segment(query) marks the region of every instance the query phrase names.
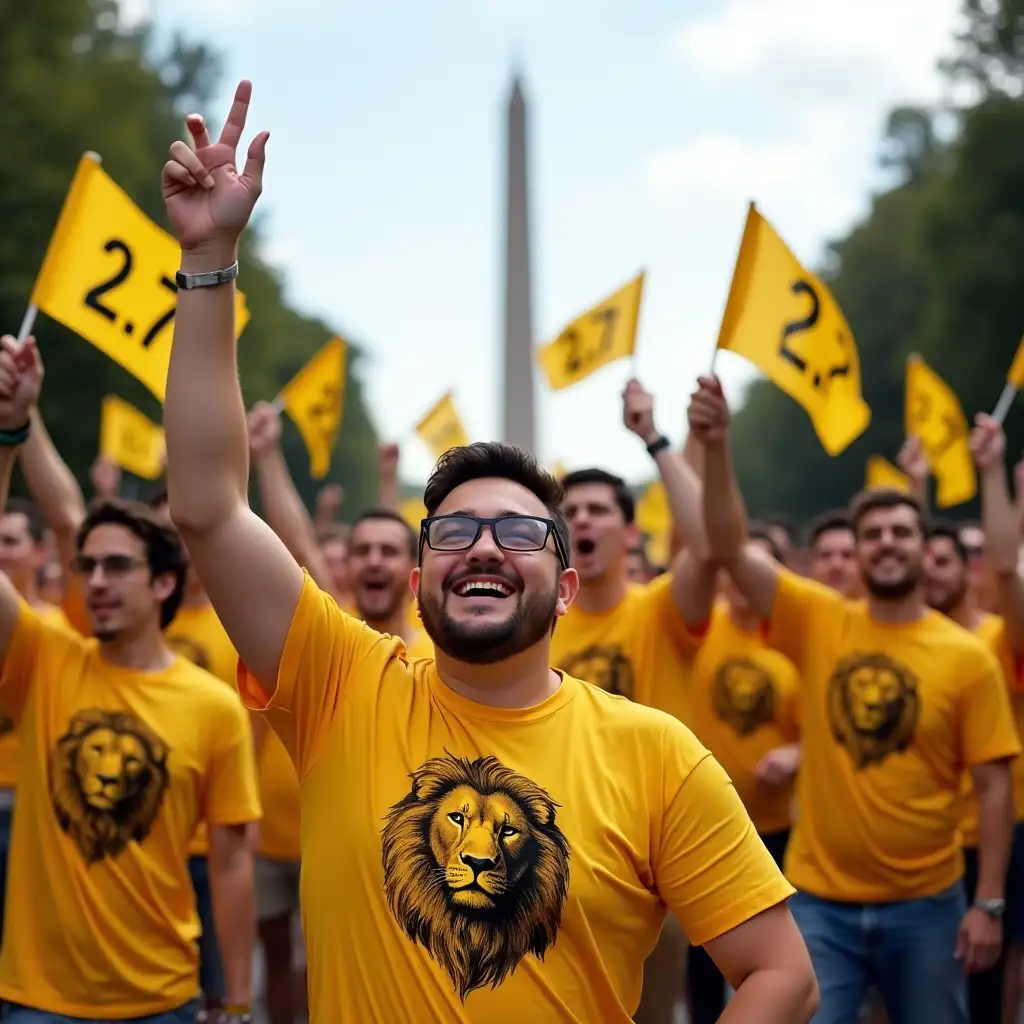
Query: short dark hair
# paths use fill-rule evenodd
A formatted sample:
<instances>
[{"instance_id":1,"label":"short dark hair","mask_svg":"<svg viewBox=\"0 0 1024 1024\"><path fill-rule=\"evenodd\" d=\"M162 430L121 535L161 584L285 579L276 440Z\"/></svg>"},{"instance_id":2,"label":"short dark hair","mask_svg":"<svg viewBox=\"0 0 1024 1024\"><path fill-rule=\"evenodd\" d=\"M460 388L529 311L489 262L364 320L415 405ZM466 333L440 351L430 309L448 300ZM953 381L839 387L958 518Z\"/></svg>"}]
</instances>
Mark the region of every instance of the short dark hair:
<instances>
[{"instance_id":1,"label":"short dark hair","mask_svg":"<svg viewBox=\"0 0 1024 1024\"><path fill-rule=\"evenodd\" d=\"M416 560L418 553L418 536L401 514L393 509L381 506L367 509L359 514L352 525L352 533L362 523L368 521L389 521L394 522L402 526L407 535L409 554L412 559Z\"/></svg>"},{"instance_id":2,"label":"short dark hair","mask_svg":"<svg viewBox=\"0 0 1024 1024\"><path fill-rule=\"evenodd\" d=\"M797 528L795 519L791 516L787 514L779 512L780 513L771 513L761 517L759 522L767 529L780 529L785 533L790 543L794 541L797 535Z\"/></svg>"},{"instance_id":3,"label":"short dark hair","mask_svg":"<svg viewBox=\"0 0 1024 1024\"><path fill-rule=\"evenodd\" d=\"M169 504L169 495L166 483L161 483L149 496L146 503L150 508L159 508Z\"/></svg>"},{"instance_id":4,"label":"short dark hair","mask_svg":"<svg viewBox=\"0 0 1024 1024\"><path fill-rule=\"evenodd\" d=\"M151 577L169 574L175 577L175 588L161 604L160 618L161 628L166 629L173 621L184 598L188 566L185 549L177 530L160 520L153 509L143 502L119 498L98 499L91 504L77 534L76 547L80 554L90 533L99 526L109 524L122 526L134 534L143 542Z\"/></svg>"},{"instance_id":5,"label":"short dark hair","mask_svg":"<svg viewBox=\"0 0 1024 1024\"><path fill-rule=\"evenodd\" d=\"M959 561L965 566L969 560L968 551L960 535L962 524L947 519L932 519L927 523L926 534L928 539L938 538L947 539L951 544Z\"/></svg>"},{"instance_id":6,"label":"short dark hair","mask_svg":"<svg viewBox=\"0 0 1024 1024\"><path fill-rule=\"evenodd\" d=\"M824 533L840 531L855 532L850 516L846 510L834 509L823 513L814 518L808 526L806 532L806 543L808 547L813 548Z\"/></svg>"},{"instance_id":7,"label":"short dark hair","mask_svg":"<svg viewBox=\"0 0 1024 1024\"><path fill-rule=\"evenodd\" d=\"M870 512L880 509L891 509L901 507L911 508L915 512L923 533L923 510L920 502L909 493L893 488L868 488L857 493L852 499L849 506L849 516L855 535L859 534L860 521Z\"/></svg>"},{"instance_id":8,"label":"short dark hair","mask_svg":"<svg viewBox=\"0 0 1024 1024\"><path fill-rule=\"evenodd\" d=\"M46 524L38 508L34 503L27 499L16 497L9 497L2 510L3 514L19 514L25 517L29 534L33 542L37 545L43 544L45 538Z\"/></svg>"},{"instance_id":9,"label":"short dark hair","mask_svg":"<svg viewBox=\"0 0 1024 1024\"><path fill-rule=\"evenodd\" d=\"M563 552L568 552L570 543L568 525L561 507L564 501L563 485L551 474L541 467L533 455L513 445L503 442L492 441L474 443L449 450L439 459L426 484L423 500L428 516L433 516L444 499L457 487L476 479L497 478L509 480L522 486L536 496L545 506L554 524L558 542Z\"/></svg>"},{"instance_id":10,"label":"short dark hair","mask_svg":"<svg viewBox=\"0 0 1024 1024\"><path fill-rule=\"evenodd\" d=\"M784 556L782 551L771 531L771 527L778 524L769 524L762 521L750 523L748 527L748 539L766 544L773 559L780 564L784 562Z\"/></svg>"},{"instance_id":11,"label":"short dark hair","mask_svg":"<svg viewBox=\"0 0 1024 1024\"><path fill-rule=\"evenodd\" d=\"M621 477L599 468L585 468L568 473L561 481L563 491L567 494L573 486L588 484L598 484L608 486L613 491L614 499L620 510L626 523L631 525L635 520L635 500L631 491L625 482Z\"/></svg>"}]
</instances>

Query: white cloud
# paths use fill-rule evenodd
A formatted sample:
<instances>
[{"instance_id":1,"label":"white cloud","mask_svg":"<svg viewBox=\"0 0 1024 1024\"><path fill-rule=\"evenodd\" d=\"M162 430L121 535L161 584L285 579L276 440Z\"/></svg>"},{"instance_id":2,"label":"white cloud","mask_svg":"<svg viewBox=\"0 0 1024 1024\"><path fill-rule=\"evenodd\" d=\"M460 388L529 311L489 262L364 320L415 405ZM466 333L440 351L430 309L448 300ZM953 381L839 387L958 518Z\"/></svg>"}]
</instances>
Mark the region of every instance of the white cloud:
<instances>
[{"instance_id":1,"label":"white cloud","mask_svg":"<svg viewBox=\"0 0 1024 1024\"><path fill-rule=\"evenodd\" d=\"M936 87L936 57L948 51L959 18L958 4L940 0L858 0L857 4L828 0L723 0L710 15L682 23L671 36L674 50L687 66L713 77L768 75L800 69L830 69L856 72L862 85L874 92L882 76L886 87L894 87L912 98L934 94Z\"/></svg>"}]
</instances>

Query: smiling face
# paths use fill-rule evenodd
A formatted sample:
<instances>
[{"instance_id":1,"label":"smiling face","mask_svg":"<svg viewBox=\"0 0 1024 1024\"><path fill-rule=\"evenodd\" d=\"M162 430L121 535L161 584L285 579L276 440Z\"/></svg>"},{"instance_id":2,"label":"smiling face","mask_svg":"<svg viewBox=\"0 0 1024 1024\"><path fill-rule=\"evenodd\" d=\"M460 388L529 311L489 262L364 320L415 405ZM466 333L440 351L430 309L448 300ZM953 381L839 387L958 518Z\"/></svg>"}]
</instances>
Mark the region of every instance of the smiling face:
<instances>
[{"instance_id":1,"label":"smiling face","mask_svg":"<svg viewBox=\"0 0 1024 1024\"><path fill-rule=\"evenodd\" d=\"M900 599L914 592L921 578L924 547L924 539L918 511L910 505L899 504L887 507L876 507L863 513L857 525L857 559L864 585L874 597L882 599Z\"/></svg>"},{"instance_id":2,"label":"smiling face","mask_svg":"<svg viewBox=\"0 0 1024 1024\"><path fill-rule=\"evenodd\" d=\"M421 566L413 571L412 582L424 627L438 649L451 658L471 664L492 664L512 657L548 639L554 620L565 612L577 589L576 572L561 569L551 535L542 551L505 551L498 546L491 530L484 527L472 548L461 551L437 551L424 544ZM548 509L529 489L504 478L483 478L469 481L451 490L434 513L435 517L459 514L485 518L518 515L550 519Z\"/></svg>"},{"instance_id":3,"label":"smiling face","mask_svg":"<svg viewBox=\"0 0 1024 1024\"><path fill-rule=\"evenodd\" d=\"M409 596L409 580L411 571L415 563L411 553L409 528L403 523L384 517L364 519L355 525L348 543L347 576L353 591L353 599L361 617L368 623L383 622L392 618L398 613Z\"/></svg>"},{"instance_id":4,"label":"smiling face","mask_svg":"<svg viewBox=\"0 0 1024 1024\"><path fill-rule=\"evenodd\" d=\"M948 536L936 535L928 540L923 564L924 574L924 592L929 605L944 614L950 614L964 599L968 590L968 571L952 540Z\"/></svg>"}]
</instances>

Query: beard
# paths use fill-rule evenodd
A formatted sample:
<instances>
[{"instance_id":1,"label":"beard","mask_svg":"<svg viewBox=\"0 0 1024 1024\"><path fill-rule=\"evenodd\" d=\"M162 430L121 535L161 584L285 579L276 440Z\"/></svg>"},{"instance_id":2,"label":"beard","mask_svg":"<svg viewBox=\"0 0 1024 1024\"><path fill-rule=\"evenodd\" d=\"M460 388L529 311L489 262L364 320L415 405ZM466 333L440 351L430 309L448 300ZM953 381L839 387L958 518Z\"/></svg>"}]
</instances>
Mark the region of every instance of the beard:
<instances>
[{"instance_id":1,"label":"beard","mask_svg":"<svg viewBox=\"0 0 1024 1024\"><path fill-rule=\"evenodd\" d=\"M390 585L383 594L375 594L367 604L362 587L356 586L354 596L358 612L364 621L376 621L380 622L391 619L399 610L403 602L407 588Z\"/></svg>"},{"instance_id":2,"label":"beard","mask_svg":"<svg viewBox=\"0 0 1024 1024\"><path fill-rule=\"evenodd\" d=\"M957 586L947 591L937 593L933 599L929 601L931 607L943 614L949 615L963 600L967 594L968 586L966 581L961 581Z\"/></svg>"},{"instance_id":3,"label":"beard","mask_svg":"<svg viewBox=\"0 0 1024 1024\"><path fill-rule=\"evenodd\" d=\"M468 664L485 665L507 660L530 648L550 634L558 599L558 585L557 580L549 592L528 595L519 590L519 608L503 622L456 621L446 614L445 603L458 578L445 582L439 602L420 588L418 599L420 616L424 629L437 648L450 658ZM492 571L492 575L505 575L499 571ZM513 596L502 600L511 601Z\"/></svg>"},{"instance_id":4,"label":"beard","mask_svg":"<svg viewBox=\"0 0 1024 1024\"><path fill-rule=\"evenodd\" d=\"M919 586L921 574L920 568L908 565L904 574L901 578L884 581L875 580L868 571L862 572L862 577L865 588L870 595L881 600L895 600L907 597Z\"/></svg>"}]
</instances>

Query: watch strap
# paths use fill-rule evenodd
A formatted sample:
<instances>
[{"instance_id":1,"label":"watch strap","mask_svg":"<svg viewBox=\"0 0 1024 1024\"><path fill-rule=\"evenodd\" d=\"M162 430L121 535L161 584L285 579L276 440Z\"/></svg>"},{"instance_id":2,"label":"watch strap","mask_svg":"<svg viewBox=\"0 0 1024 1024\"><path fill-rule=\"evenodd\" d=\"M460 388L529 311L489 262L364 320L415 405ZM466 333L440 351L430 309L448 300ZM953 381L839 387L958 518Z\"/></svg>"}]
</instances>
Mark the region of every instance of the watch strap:
<instances>
[{"instance_id":1,"label":"watch strap","mask_svg":"<svg viewBox=\"0 0 1024 1024\"><path fill-rule=\"evenodd\" d=\"M1005 915L1005 899L976 899L972 905L993 918L1000 919Z\"/></svg>"},{"instance_id":2,"label":"watch strap","mask_svg":"<svg viewBox=\"0 0 1024 1024\"><path fill-rule=\"evenodd\" d=\"M239 271L239 265L237 259L231 266L217 270L195 274L187 274L179 270L176 274L175 283L179 289L190 290L197 288L222 285L236 279Z\"/></svg>"},{"instance_id":3,"label":"watch strap","mask_svg":"<svg viewBox=\"0 0 1024 1024\"><path fill-rule=\"evenodd\" d=\"M27 421L23 426L12 429L0 429L0 447L17 447L24 443L27 439L30 433L31 421Z\"/></svg>"},{"instance_id":4,"label":"watch strap","mask_svg":"<svg viewBox=\"0 0 1024 1024\"><path fill-rule=\"evenodd\" d=\"M661 435L646 445L647 450L650 456L654 457L660 452L671 446L671 442L666 436Z\"/></svg>"}]
</instances>

